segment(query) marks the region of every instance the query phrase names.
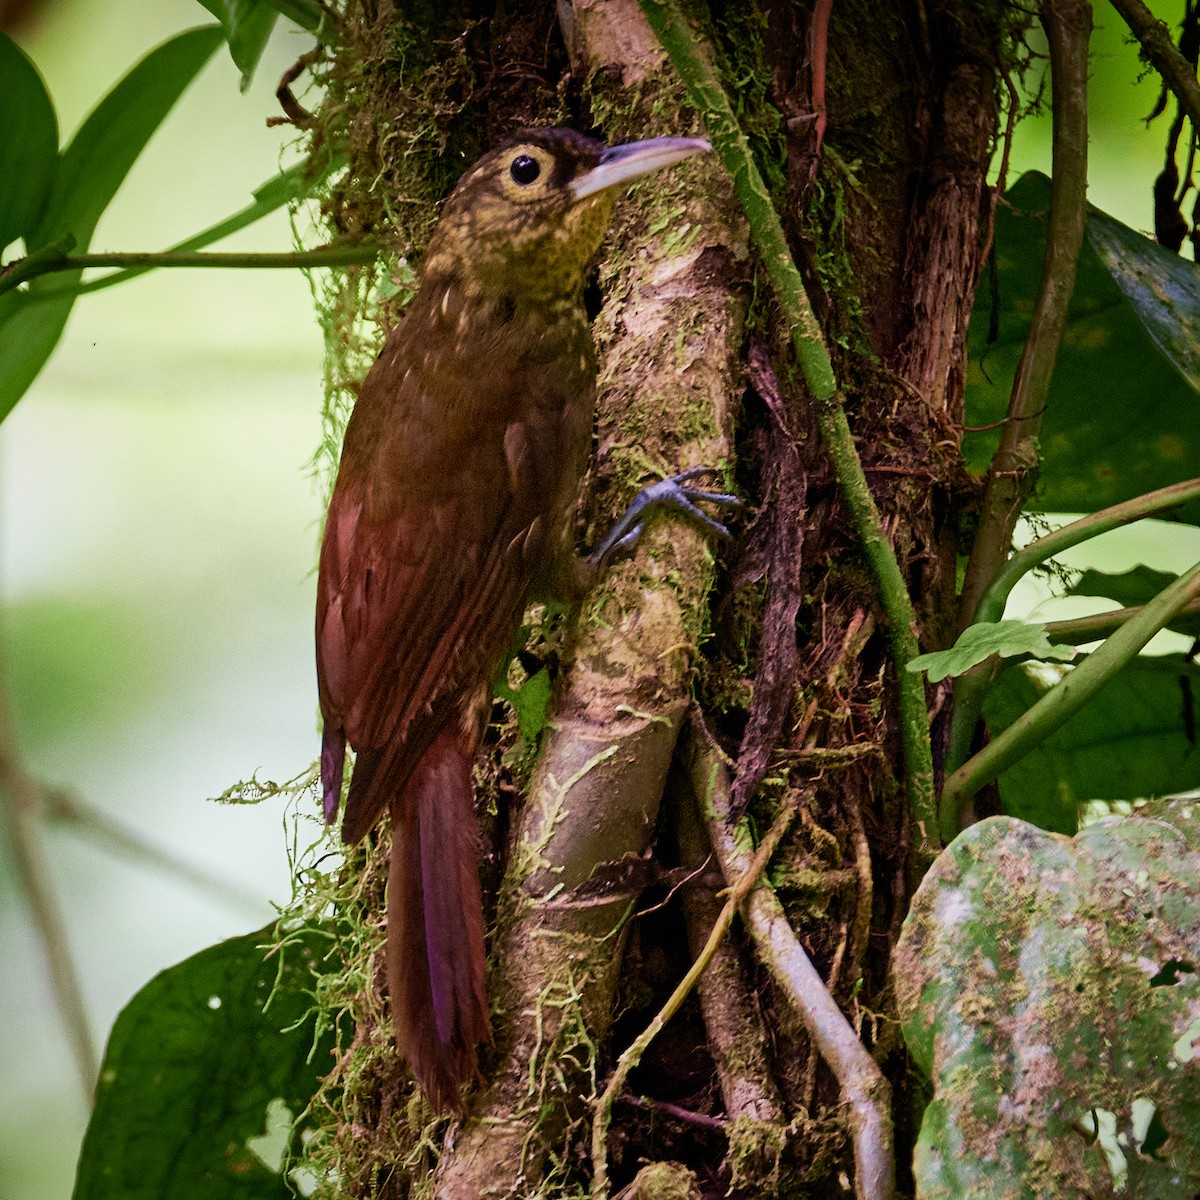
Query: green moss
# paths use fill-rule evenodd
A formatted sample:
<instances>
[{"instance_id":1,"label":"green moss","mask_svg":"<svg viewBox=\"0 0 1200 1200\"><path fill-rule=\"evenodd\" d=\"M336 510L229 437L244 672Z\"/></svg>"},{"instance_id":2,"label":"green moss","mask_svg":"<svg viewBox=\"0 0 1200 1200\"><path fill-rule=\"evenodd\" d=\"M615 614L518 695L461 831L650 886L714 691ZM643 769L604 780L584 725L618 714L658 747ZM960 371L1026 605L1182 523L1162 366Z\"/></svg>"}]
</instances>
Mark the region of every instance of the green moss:
<instances>
[{"instance_id":1,"label":"green moss","mask_svg":"<svg viewBox=\"0 0 1200 1200\"><path fill-rule=\"evenodd\" d=\"M767 64L764 39L768 29L767 16L756 2L745 3L736 0L723 6L717 17L717 43L723 52L719 66L719 75L732 104L740 127L748 140L757 166L772 195L781 196L786 193L786 138L781 114L771 101L772 84L771 71Z\"/></svg>"}]
</instances>

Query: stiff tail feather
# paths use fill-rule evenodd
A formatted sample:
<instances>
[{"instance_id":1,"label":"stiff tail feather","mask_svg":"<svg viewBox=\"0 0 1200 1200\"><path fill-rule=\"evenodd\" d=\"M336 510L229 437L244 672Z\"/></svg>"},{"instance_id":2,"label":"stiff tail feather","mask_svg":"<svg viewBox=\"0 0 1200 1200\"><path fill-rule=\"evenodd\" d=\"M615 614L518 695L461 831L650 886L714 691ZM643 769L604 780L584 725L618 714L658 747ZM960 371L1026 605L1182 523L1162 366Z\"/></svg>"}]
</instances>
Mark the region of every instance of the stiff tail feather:
<instances>
[{"instance_id":1,"label":"stiff tail feather","mask_svg":"<svg viewBox=\"0 0 1200 1200\"><path fill-rule=\"evenodd\" d=\"M470 756L452 731L444 730L437 735L392 803L392 841L388 887L387 958L389 988L398 1050L410 1061L414 1074L433 1106L440 1111L462 1108L461 1088L475 1071L477 1045L491 1033L486 998L483 920L478 873L477 827L474 812Z\"/></svg>"}]
</instances>

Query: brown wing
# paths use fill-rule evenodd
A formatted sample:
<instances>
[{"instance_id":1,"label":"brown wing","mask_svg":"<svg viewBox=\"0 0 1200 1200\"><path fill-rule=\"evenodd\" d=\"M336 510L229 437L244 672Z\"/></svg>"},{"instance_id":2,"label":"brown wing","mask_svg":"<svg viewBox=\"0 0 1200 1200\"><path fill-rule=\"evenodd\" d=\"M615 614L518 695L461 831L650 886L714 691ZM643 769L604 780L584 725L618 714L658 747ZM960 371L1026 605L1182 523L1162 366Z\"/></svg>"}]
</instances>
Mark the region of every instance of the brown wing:
<instances>
[{"instance_id":1,"label":"brown wing","mask_svg":"<svg viewBox=\"0 0 1200 1200\"><path fill-rule=\"evenodd\" d=\"M317 615L318 680L326 730L340 731L359 753L343 830L351 842L369 829L438 731L487 682L521 617L530 582L543 568L561 534L564 500L576 487L581 436L590 426L590 377L572 357L570 371L531 368L521 355L505 355L501 337L476 337L483 361L446 345L439 354L437 329L422 336L419 305L389 341L363 387L349 428L320 557Z\"/></svg>"}]
</instances>

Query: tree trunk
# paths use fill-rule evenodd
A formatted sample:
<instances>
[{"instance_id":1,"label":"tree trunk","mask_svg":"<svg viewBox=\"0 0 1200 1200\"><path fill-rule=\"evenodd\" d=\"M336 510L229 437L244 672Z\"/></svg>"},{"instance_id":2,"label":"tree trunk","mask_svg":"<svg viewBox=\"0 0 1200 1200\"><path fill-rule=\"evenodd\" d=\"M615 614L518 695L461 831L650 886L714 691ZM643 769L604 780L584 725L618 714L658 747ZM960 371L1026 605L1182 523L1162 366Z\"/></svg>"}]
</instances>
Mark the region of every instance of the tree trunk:
<instances>
[{"instance_id":1,"label":"tree trunk","mask_svg":"<svg viewBox=\"0 0 1200 1200\"><path fill-rule=\"evenodd\" d=\"M378 985L353 1006L358 1035L325 1097L338 1126L327 1156L350 1195L477 1197L575 1194L588 1186L590 1105L620 1053L670 994L718 915L720 878L696 803L695 744L737 765L731 795L760 835L789 806L799 814L775 855L770 875L789 926L894 1089L895 1144L902 1164L911 1150L913 1111L887 983L891 952L907 905L912 836L886 626L780 320L750 253L745 221L715 155L676 177L653 178L623 200L600 267L594 332L601 363L596 466L584 507L589 541L646 479L697 464L721 466L753 506L733 545L713 546L686 524L661 522L568 621L541 620L530 650L558 670L552 716L528 783L512 718L500 713L486 775L493 903L489 982L497 1035L465 1121L433 1122L391 1059ZM992 196L984 181L999 120L998 89L1014 13L965 0L881 6L857 0L828 7L782 2L689 9L755 149L829 341L861 460L914 601L926 649L953 638L958 517L969 502L960 455L966 328L990 226ZM387 233L403 256L419 252L437 199L485 143L521 124L573 124L613 140L704 131L635 0L400 8L351 0L316 137L347 142L352 169L325 204L332 229ZM607 1143L613 1185L631 1184L645 1160L682 1162L682 1195L834 1195L856 1166L841 1090L792 1003L737 924L699 988L652 1046L615 1109ZM357 276L324 298L337 414L370 354L362 311L372 278Z\"/></svg>"}]
</instances>

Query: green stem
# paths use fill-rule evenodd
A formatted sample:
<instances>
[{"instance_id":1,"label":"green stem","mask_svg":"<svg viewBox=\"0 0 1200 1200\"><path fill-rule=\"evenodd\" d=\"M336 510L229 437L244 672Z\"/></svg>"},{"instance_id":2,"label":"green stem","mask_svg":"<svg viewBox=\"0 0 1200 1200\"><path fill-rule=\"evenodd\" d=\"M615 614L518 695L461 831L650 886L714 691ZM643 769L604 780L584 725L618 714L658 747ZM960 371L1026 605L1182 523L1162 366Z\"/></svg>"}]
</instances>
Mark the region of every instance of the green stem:
<instances>
[{"instance_id":1,"label":"green stem","mask_svg":"<svg viewBox=\"0 0 1200 1200\"><path fill-rule=\"evenodd\" d=\"M1033 470L1039 461L1038 441L1057 355L1066 326L1086 220L1088 116L1087 103L1088 48L1092 19L1090 0L1043 0L1039 11L1049 44L1052 76L1053 160L1051 206L1042 276L1029 331L1013 383L1004 430L988 470L984 504L966 572L960 604L960 629L984 619L984 597L991 595L1011 548L1013 530L1029 495ZM993 668L986 662L955 681L947 740L945 772L952 773L968 756ZM938 810L942 836L947 841L957 835L958 812L949 812L944 794Z\"/></svg>"},{"instance_id":2,"label":"green stem","mask_svg":"<svg viewBox=\"0 0 1200 1200\"><path fill-rule=\"evenodd\" d=\"M0 294L13 288L30 279L53 270L66 269L56 264L61 264L76 244L74 236L69 234L39 248L25 257L11 262L0 269Z\"/></svg>"},{"instance_id":3,"label":"green stem","mask_svg":"<svg viewBox=\"0 0 1200 1200\"><path fill-rule=\"evenodd\" d=\"M978 612L980 599L1003 564L1011 547L1013 530L1031 490L1032 473L1039 462L1038 441L1057 355L1065 329L1086 222L1088 115L1087 108L1088 41L1091 28L1091 7L1088 0L1043 0L1040 16L1049 42L1052 74L1053 162L1051 205L1041 283L1025 344L1016 372L1000 443L990 463L980 523L966 571L960 605L960 628L983 619Z\"/></svg>"},{"instance_id":4,"label":"green stem","mask_svg":"<svg viewBox=\"0 0 1200 1200\"><path fill-rule=\"evenodd\" d=\"M34 261L34 256L14 262L0 278L0 294L31 278L49 273L99 267L127 268L76 289L79 295L116 283L156 268L293 268L345 266L372 263L381 251L373 242L354 245L329 245L306 251L280 252L190 252L182 251L93 253L72 255L56 252ZM53 292L52 299L60 299L63 292Z\"/></svg>"},{"instance_id":5,"label":"green stem","mask_svg":"<svg viewBox=\"0 0 1200 1200\"><path fill-rule=\"evenodd\" d=\"M1012 555L985 592L979 607L977 622L994 622L1002 619L1009 595L1019 580L1031 570L1066 550L1114 529L1200 499L1200 478L1194 478L1151 492L1080 518L1030 543Z\"/></svg>"},{"instance_id":6,"label":"green stem","mask_svg":"<svg viewBox=\"0 0 1200 1200\"><path fill-rule=\"evenodd\" d=\"M1008 598L1017 582L1031 570L1064 551L1111 530L1200 499L1200 477L1151 492L1076 520L1031 543L1015 553L996 575L979 601L976 622L995 622L1002 619ZM966 762L985 696L995 674L990 660L973 668L956 680L947 742L946 771L950 775ZM942 809L942 837L950 841L957 833L958 814L947 813L944 799Z\"/></svg>"},{"instance_id":7,"label":"green stem","mask_svg":"<svg viewBox=\"0 0 1200 1200\"><path fill-rule=\"evenodd\" d=\"M1060 644L1079 645L1100 640L1110 635L1143 610L1142 605L1111 610L1083 617L1045 623L1046 634L1051 643ZM1181 632L1195 633L1196 619L1200 617L1200 602L1193 602L1181 609L1166 628L1174 628L1186 620L1190 621L1190 629L1176 629Z\"/></svg>"},{"instance_id":8,"label":"green stem","mask_svg":"<svg viewBox=\"0 0 1200 1200\"><path fill-rule=\"evenodd\" d=\"M724 91L686 20L669 4L640 0L641 7L701 114L715 150L732 179L762 261L789 324L797 358L817 411L818 423L866 557L877 582L881 604L886 614L896 671L907 789L915 827L916 866L920 872L938 851L937 809L923 678L904 669L919 652L915 613L892 548L886 536L853 441L824 338L769 194Z\"/></svg>"},{"instance_id":9,"label":"green stem","mask_svg":"<svg viewBox=\"0 0 1200 1200\"><path fill-rule=\"evenodd\" d=\"M1166 588L1075 668L984 749L970 759L946 780L942 795L943 811L957 828L957 818L965 801L1047 738L1086 703L1142 650L1148 641L1188 605L1200 597L1200 562Z\"/></svg>"}]
</instances>

